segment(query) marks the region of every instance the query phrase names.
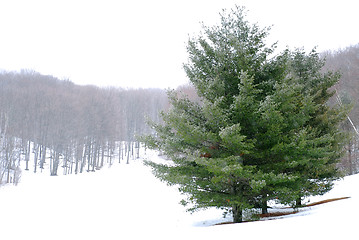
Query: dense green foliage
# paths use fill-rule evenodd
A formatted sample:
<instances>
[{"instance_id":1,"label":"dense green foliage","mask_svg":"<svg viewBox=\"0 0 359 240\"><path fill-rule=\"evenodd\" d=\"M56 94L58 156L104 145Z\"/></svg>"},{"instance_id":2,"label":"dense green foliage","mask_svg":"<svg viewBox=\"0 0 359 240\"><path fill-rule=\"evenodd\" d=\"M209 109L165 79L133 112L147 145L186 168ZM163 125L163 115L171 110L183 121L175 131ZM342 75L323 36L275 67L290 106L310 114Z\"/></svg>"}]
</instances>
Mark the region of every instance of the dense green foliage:
<instances>
[{"instance_id":1,"label":"dense green foliage","mask_svg":"<svg viewBox=\"0 0 359 240\"><path fill-rule=\"evenodd\" d=\"M329 89L339 80L339 73L320 73L324 63L314 50L308 54L300 50L292 52L288 50L274 56L275 44L268 47L265 42L269 29L262 29L245 21L244 9L238 8L228 13L224 11L221 15L221 24L213 27L204 27L204 33L198 37L190 39L188 45L189 63L184 65L186 73L202 100L199 104L184 97L180 97L174 92L169 93L172 108L167 113L162 113L163 124L150 123L156 132L154 136L143 137L150 148L159 149L173 161L170 165L147 162L153 169L157 177L171 184L179 186L179 190L187 196L182 204L191 204L190 210L211 207L221 208L231 212L235 222L241 222L243 210L259 207L266 211L267 201L276 199L280 202L294 204L300 199L305 196L325 193L331 189L332 181L340 177L335 164L341 155L345 134L338 131L338 125L345 118L346 110L338 107L329 107L326 103L333 93Z\"/></svg>"}]
</instances>

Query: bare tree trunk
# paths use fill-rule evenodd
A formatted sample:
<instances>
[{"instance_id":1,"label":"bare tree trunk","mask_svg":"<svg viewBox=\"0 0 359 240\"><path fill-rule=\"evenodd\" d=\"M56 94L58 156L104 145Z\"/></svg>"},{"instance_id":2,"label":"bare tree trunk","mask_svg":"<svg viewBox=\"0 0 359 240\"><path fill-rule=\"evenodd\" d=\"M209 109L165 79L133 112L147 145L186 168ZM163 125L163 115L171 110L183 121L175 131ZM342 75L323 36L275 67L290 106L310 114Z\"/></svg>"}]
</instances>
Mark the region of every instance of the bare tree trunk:
<instances>
[{"instance_id":1,"label":"bare tree trunk","mask_svg":"<svg viewBox=\"0 0 359 240\"><path fill-rule=\"evenodd\" d=\"M87 152L87 164L88 164L87 168L87 172L91 171L90 170L91 164L91 150L92 146L91 142L88 143Z\"/></svg>"},{"instance_id":2,"label":"bare tree trunk","mask_svg":"<svg viewBox=\"0 0 359 240\"><path fill-rule=\"evenodd\" d=\"M124 143L125 147L125 156L127 156L128 152L128 143L129 145L128 141Z\"/></svg>"},{"instance_id":3,"label":"bare tree trunk","mask_svg":"<svg viewBox=\"0 0 359 240\"><path fill-rule=\"evenodd\" d=\"M77 150L73 148L75 148L74 144L70 144L68 148L68 161L70 165L68 170L68 174L72 174L73 170L74 158L74 154L76 154L76 151L74 150Z\"/></svg>"},{"instance_id":4,"label":"bare tree trunk","mask_svg":"<svg viewBox=\"0 0 359 240\"><path fill-rule=\"evenodd\" d=\"M140 144L137 140L136 145L136 150L137 148L136 157L137 159L140 158Z\"/></svg>"},{"instance_id":5,"label":"bare tree trunk","mask_svg":"<svg viewBox=\"0 0 359 240\"><path fill-rule=\"evenodd\" d=\"M58 167L60 162L60 154L61 153L55 152L55 158L54 165L53 174L51 175L56 176L57 176Z\"/></svg>"},{"instance_id":6,"label":"bare tree trunk","mask_svg":"<svg viewBox=\"0 0 359 240\"><path fill-rule=\"evenodd\" d=\"M25 170L28 171L29 169L28 165L29 165L30 156L31 148L31 142L29 141L26 142L25 151L25 161L26 165L25 166Z\"/></svg>"},{"instance_id":7,"label":"bare tree trunk","mask_svg":"<svg viewBox=\"0 0 359 240\"><path fill-rule=\"evenodd\" d=\"M132 141L130 142L131 150L132 160L134 160L134 142Z\"/></svg>"},{"instance_id":8,"label":"bare tree trunk","mask_svg":"<svg viewBox=\"0 0 359 240\"><path fill-rule=\"evenodd\" d=\"M50 175L53 176L57 176L57 172L60 160L60 158L59 160L60 154L58 152L53 150L53 151L50 162Z\"/></svg>"},{"instance_id":9,"label":"bare tree trunk","mask_svg":"<svg viewBox=\"0 0 359 240\"><path fill-rule=\"evenodd\" d=\"M127 160L126 164L129 164L130 150L131 149L129 145L130 143L131 142L127 142L128 146L127 147L128 152L127 150Z\"/></svg>"},{"instance_id":10,"label":"bare tree trunk","mask_svg":"<svg viewBox=\"0 0 359 240\"><path fill-rule=\"evenodd\" d=\"M20 153L16 148L16 153L13 152L13 157L12 155L13 162L12 169L13 171L12 182L15 186L16 185L19 183L21 176L20 159Z\"/></svg>"},{"instance_id":11,"label":"bare tree trunk","mask_svg":"<svg viewBox=\"0 0 359 240\"><path fill-rule=\"evenodd\" d=\"M108 153L107 156L108 156L109 166L112 166L113 163L112 160L115 146L114 142L110 141L108 142L107 153Z\"/></svg>"},{"instance_id":12,"label":"bare tree trunk","mask_svg":"<svg viewBox=\"0 0 359 240\"><path fill-rule=\"evenodd\" d=\"M95 172L95 167L97 167L98 157L97 159L98 155L98 144L96 143L94 143L93 150L93 155L92 153L93 158L92 163L92 172Z\"/></svg>"},{"instance_id":13,"label":"bare tree trunk","mask_svg":"<svg viewBox=\"0 0 359 240\"><path fill-rule=\"evenodd\" d=\"M83 148L84 148L83 145L78 143L76 147L76 151L75 164L75 173L76 175L79 171L79 164L81 160L81 166L83 162L83 160L82 162L83 156L83 151L84 153Z\"/></svg>"},{"instance_id":14,"label":"bare tree trunk","mask_svg":"<svg viewBox=\"0 0 359 240\"><path fill-rule=\"evenodd\" d=\"M75 150L76 153L75 158L75 174L79 173L78 172L79 164L79 160L81 155L79 153L79 146L77 146Z\"/></svg>"},{"instance_id":15,"label":"bare tree trunk","mask_svg":"<svg viewBox=\"0 0 359 240\"><path fill-rule=\"evenodd\" d=\"M44 169L44 164L46 160L46 153L47 149L46 146L42 146L41 155L40 168L43 169Z\"/></svg>"},{"instance_id":16,"label":"bare tree trunk","mask_svg":"<svg viewBox=\"0 0 359 240\"><path fill-rule=\"evenodd\" d=\"M6 169L7 168L2 168L4 169L0 169L1 170L0 173L0 186L1 186L3 179Z\"/></svg>"},{"instance_id":17,"label":"bare tree trunk","mask_svg":"<svg viewBox=\"0 0 359 240\"><path fill-rule=\"evenodd\" d=\"M65 152L65 153L63 161L63 166L62 164L63 170L63 175L67 175L68 161L68 153L66 149Z\"/></svg>"},{"instance_id":18,"label":"bare tree trunk","mask_svg":"<svg viewBox=\"0 0 359 240\"><path fill-rule=\"evenodd\" d=\"M354 170L353 169L354 174L358 173L357 164L358 160L357 156L358 150L358 138L355 138L354 140L354 144L353 148L354 152L354 157L353 168Z\"/></svg>"},{"instance_id":19,"label":"bare tree trunk","mask_svg":"<svg viewBox=\"0 0 359 240\"><path fill-rule=\"evenodd\" d=\"M353 169L352 154L352 144L353 144L351 140L348 144L348 167L349 175L353 175L354 174Z\"/></svg>"},{"instance_id":20,"label":"bare tree trunk","mask_svg":"<svg viewBox=\"0 0 359 240\"><path fill-rule=\"evenodd\" d=\"M87 148L88 148L87 144L85 144L83 154L81 161L80 173L82 173L85 167L86 163L87 151L88 151Z\"/></svg>"},{"instance_id":21,"label":"bare tree trunk","mask_svg":"<svg viewBox=\"0 0 359 240\"><path fill-rule=\"evenodd\" d=\"M39 145L34 143L33 154L34 152L34 173L38 172L37 171L38 154L39 152Z\"/></svg>"},{"instance_id":22,"label":"bare tree trunk","mask_svg":"<svg viewBox=\"0 0 359 240\"><path fill-rule=\"evenodd\" d=\"M121 163L121 155L123 159L122 150L122 141L119 142L119 148L118 146L119 151L118 158L119 161L117 162Z\"/></svg>"},{"instance_id":23,"label":"bare tree trunk","mask_svg":"<svg viewBox=\"0 0 359 240\"><path fill-rule=\"evenodd\" d=\"M122 141L120 142L121 146L121 159L124 160L124 156L125 152L123 149L123 145Z\"/></svg>"},{"instance_id":24,"label":"bare tree trunk","mask_svg":"<svg viewBox=\"0 0 359 240\"><path fill-rule=\"evenodd\" d=\"M69 170L68 174L72 174L73 172L73 165L74 163L73 158L71 155L69 159L70 166L68 172Z\"/></svg>"},{"instance_id":25,"label":"bare tree trunk","mask_svg":"<svg viewBox=\"0 0 359 240\"><path fill-rule=\"evenodd\" d=\"M13 184L16 185L19 183L21 176L20 160L19 160L17 165L14 170L14 174L13 177L14 179Z\"/></svg>"},{"instance_id":26,"label":"bare tree trunk","mask_svg":"<svg viewBox=\"0 0 359 240\"><path fill-rule=\"evenodd\" d=\"M101 151L101 155L100 168L102 168L104 164L105 151L105 147L103 146L102 145Z\"/></svg>"},{"instance_id":27,"label":"bare tree trunk","mask_svg":"<svg viewBox=\"0 0 359 240\"><path fill-rule=\"evenodd\" d=\"M12 159L11 152L13 151L11 142L10 141L12 140L8 139L6 141L6 148L5 153L7 173L7 181L5 182L9 183L11 182L10 179L10 172L12 165L11 167L12 163Z\"/></svg>"}]
</instances>

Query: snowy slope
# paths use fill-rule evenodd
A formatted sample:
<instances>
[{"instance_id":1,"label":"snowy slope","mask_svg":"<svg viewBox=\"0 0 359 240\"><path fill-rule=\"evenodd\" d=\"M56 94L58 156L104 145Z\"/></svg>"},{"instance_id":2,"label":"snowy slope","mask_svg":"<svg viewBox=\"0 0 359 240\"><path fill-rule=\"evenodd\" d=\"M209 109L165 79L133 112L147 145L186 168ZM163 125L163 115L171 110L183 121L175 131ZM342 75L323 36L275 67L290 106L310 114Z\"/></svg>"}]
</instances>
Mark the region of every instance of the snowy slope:
<instances>
[{"instance_id":1,"label":"snowy slope","mask_svg":"<svg viewBox=\"0 0 359 240\"><path fill-rule=\"evenodd\" d=\"M17 187L9 186L0 188L0 239L156 239L304 239L358 239L356 217L358 213L356 206L359 200L359 175L350 176L337 183L333 191L324 196L313 198L311 202L327 198L351 196L351 198L312 207L298 213L280 219L228 225L213 226L214 223L229 221L222 218L222 212L215 209L199 212L191 215L178 203L181 197L177 190L161 182L152 175L149 168L143 166L141 160L134 160L129 165L123 164L116 164L109 168L93 173L74 175L51 177L46 174L32 174L27 172L23 174L22 181ZM148 152L146 158L160 160L154 153Z\"/></svg>"}]
</instances>

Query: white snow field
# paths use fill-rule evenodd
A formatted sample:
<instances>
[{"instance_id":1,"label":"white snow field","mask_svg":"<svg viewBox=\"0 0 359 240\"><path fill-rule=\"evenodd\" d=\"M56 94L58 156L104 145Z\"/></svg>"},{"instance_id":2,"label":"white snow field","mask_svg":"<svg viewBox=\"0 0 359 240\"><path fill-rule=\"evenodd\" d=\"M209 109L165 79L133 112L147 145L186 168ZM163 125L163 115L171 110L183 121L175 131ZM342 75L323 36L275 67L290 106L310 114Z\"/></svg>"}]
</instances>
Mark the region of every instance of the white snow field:
<instances>
[{"instance_id":1,"label":"white snow field","mask_svg":"<svg viewBox=\"0 0 359 240\"><path fill-rule=\"evenodd\" d=\"M310 198L310 202L337 197L350 197L349 199L332 202L304 209L296 214L271 220L214 226L215 223L230 221L222 218L221 210L212 209L191 214L187 212L179 203L181 196L174 187L169 187L164 183L155 178L148 167L143 166L142 160L138 159L128 163L115 164L110 168L105 168L100 171L66 176L50 177L48 172L41 174L34 174L24 171L21 183L17 186L7 186L0 188L0 239L47 239L51 240L58 239L161 239L324 239L358 239L359 225L357 221L359 198L359 175L350 176L341 181L337 182L335 188L329 193L323 196ZM159 160L155 152L148 151L145 158Z\"/></svg>"}]
</instances>

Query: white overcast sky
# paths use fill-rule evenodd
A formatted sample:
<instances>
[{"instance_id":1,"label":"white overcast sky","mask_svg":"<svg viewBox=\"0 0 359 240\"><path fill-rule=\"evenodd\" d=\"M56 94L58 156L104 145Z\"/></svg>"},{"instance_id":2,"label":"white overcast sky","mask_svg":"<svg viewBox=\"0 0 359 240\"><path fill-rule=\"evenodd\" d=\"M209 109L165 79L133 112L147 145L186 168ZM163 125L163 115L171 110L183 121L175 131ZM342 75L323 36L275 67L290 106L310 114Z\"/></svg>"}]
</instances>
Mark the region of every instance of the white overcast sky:
<instances>
[{"instance_id":1,"label":"white overcast sky","mask_svg":"<svg viewBox=\"0 0 359 240\"><path fill-rule=\"evenodd\" d=\"M61 79L66 78L77 84L91 84L101 86L113 86L141 88L153 87L174 88L188 81L182 68L182 64L187 61L186 43L189 35L194 37L201 29L202 20L206 25L212 25L219 21L219 12L224 8L233 8L235 4L245 6L248 11L248 20L258 23L261 27L273 25L270 36L271 40L279 42L279 48L290 47L302 47L309 50L317 45L319 51L342 48L359 43L359 1L353 0L240 0L89 0L0 0L0 69L9 70L32 69L43 74L53 75Z\"/></svg>"}]
</instances>

